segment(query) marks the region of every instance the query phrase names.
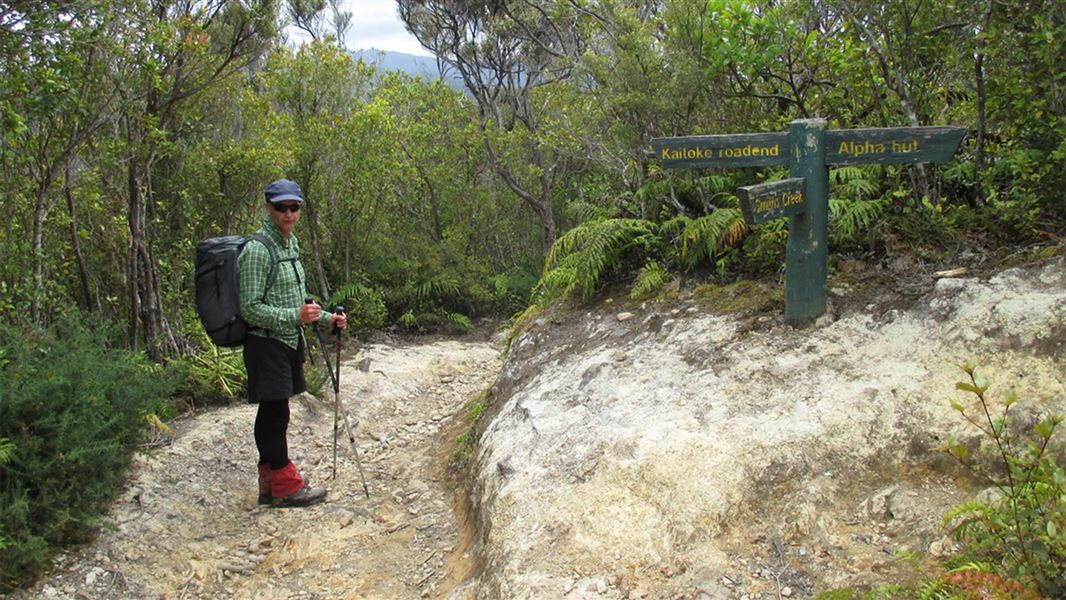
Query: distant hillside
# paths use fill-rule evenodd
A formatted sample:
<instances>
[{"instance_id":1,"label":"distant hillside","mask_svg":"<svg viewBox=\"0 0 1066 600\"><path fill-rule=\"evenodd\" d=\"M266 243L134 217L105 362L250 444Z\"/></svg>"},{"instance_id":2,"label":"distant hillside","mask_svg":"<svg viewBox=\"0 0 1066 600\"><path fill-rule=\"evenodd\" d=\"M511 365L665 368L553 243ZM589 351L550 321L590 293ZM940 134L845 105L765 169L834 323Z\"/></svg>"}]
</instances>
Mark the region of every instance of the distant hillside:
<instances>
[{"instance_id":1,"label":"distant hillside","mask_svg":"<svg viewBox=\"0 0 1066 600\"><path fill-rule=\"evenodd\" d=\"M431 81L440 79L436 61L433 57L421 56L398 52L372 49L352 51L352 55L368 63L374 63L381 71L399 71ZM450 75L444 79L448 85L456 89L464 89L460 78Z\"/></svg>"}]
</instances>

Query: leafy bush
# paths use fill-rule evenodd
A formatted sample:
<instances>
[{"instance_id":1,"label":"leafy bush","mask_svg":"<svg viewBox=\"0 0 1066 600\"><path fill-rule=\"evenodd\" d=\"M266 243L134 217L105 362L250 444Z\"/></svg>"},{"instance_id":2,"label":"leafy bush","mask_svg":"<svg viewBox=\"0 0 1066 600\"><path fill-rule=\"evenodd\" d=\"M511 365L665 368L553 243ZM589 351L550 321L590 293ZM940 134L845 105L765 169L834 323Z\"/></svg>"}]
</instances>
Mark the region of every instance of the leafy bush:
<instances>
[{"instance_id":1,"label":"leafy bush","mask_svg":"<svg viewBox=\"0 0 1066 600\"><path fill-rule=\"evenodd\" d=\"M0 332L0 440L5 440L5 461L0 467L0 537L5 541L0 550L0 589L8 590L25 583L43 571L57 548L88 539L108 506L124 484L133 451L148 431L146 419L166 410L165 399L177 384L170 372L129 351L108 349L102 344L98 333L69 325L56 334L40 331L21 332L8 328Z\"/></svg>"},{"instance_id":2,"label":"leafy bush","mask_svg":"<svg viewBox=\"0 0 1066 600\"><path fill-rule=\"evenodd\" d=\"M349 326L353 329L376 329L386 326L388 314L381 291L358 282L352 282L338 289L328 303L331 307L344 306L347 312Z\"/></svg>"},{"instance_id":3,"label":"leafy bush","mask_svg":"<svg viewBox=\"0 0 1066 600\"><path fill-rule=\"evenodd\" d=\"M967 543L967 554L992 565L997 574L1026 583L1049 597L1062 597L1066 592L1066 476L1050 446L1051 438L1063 417L1054 414L1041 419L1027 433L1016 421L1011 411L1019 399L1014 393L1004 394L1001 412L985 397L990 383L969 364L962 366L970 380L956 384L957 389L973 394L976 398L969 407L952 399L952 406L967 422L980 431L989 450L974 457L969 447L953 437L949 440L946 450L970 471L992 485L1000 497L985 501L975 500L961 504L947 513L945 523L954 523L954 535ZM985 459L981 454L991 455L991 459Z\"/></svg>"}]
</instances>

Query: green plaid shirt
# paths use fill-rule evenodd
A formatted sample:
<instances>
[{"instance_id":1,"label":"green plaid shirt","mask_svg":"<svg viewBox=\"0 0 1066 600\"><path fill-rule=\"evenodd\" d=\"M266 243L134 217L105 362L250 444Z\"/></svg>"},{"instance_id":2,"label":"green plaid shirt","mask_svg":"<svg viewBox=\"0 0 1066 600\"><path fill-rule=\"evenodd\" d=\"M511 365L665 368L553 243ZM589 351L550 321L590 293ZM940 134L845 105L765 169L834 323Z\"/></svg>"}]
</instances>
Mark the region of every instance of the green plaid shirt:
<instances>
[{"instance_id":1,"label":"green plaid shirt","mask_svg":"<svg viewBox=\"0 0 1066 600\"><path fill-rule=\"evenodd\" d=\"M238 260L240 311L241 316L251 327L251 334L277 339L293 349L297 348L301 333L300 307L307 296L305 271L299 261L299 246L295 234L291 234L287 246L283 240L280 230L268 216L257 233L264 236L273 243L277 260L273 282L264 299L264 294L271 268L271 252L256 240L249 241L243 248ZM324 327L329 325L330 314L323 309L319 324Z\"/></svg>"}]
</instances>

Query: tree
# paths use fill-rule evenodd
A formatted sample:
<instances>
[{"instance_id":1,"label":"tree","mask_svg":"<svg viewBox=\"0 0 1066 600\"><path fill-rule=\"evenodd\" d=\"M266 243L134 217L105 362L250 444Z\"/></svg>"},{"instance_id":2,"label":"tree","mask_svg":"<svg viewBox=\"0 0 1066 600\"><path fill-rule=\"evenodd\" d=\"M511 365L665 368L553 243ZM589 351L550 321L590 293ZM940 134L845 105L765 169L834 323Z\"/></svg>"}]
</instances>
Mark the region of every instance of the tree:
<instances>
[{"instance_id":1,"label":"tree","mask_svg":"<svg viewBox=\"0 0 1066 600\"><path fill-rule=\"evenodd\" d=\"M154 359L164 352L177 350L177 344L164 316L159 268L154 253L157 200L152 191L151 169L181 129L180 108L184 102L238 73L268 48L276 32L276 6L271 0L240 1L227 0L193 3L176 0L138 0L123 14L127 27L128 52L117 62L112 81L123 100L118 120L126 156L126 193L130 242L128 262L129 344L136 350L142 334Z\"/></svg>"},{"instance_id":2,"label":"tree","mask_svg":"<svg viewBox=\"0 0 1066 600\"><path fill-rule=\"evenodd\" d=\"M570 77L575 58L582 52L583 43L573 23L586 17L566 3L468 1L398 0L400 16L421 44L448 67L458 73L477 104L479 121L487 154L497 173L512 191L532 209L541 223L543 252L547 253L557 236L552 197L553 184L560 175L560 163L554 149L538 140L546 114L544 105L534 101L534 91ZM510 149L521 148L522 152L510 155L503 146L505 138Z\"/></svg>"}]
</instances>

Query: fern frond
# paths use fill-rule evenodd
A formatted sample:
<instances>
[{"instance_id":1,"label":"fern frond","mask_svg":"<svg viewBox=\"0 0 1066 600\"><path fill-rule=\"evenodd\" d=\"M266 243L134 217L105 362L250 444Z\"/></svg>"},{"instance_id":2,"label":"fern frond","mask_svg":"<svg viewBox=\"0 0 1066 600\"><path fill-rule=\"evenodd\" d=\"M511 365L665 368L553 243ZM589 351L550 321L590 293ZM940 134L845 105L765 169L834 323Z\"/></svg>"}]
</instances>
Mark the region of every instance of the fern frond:
<instances>
[{"instance_id":1,"label":"fern frond","mask_svg":"<svg viewBox=\"0 0 1066 600\"><path fill-rule=\"evenodd\" d=\"M0 438L0 466L9 463L13 458L16 447L15 442L7 438Z\"/></svg>"},{"instance_id":2,"label":"fern frond","mask_svg":"<svg viewBox=\"0 0 1066 600\"><path fill-rule=\"evenodd\" d=\"M858 241L859 237L872 226L875 222L883 217L889 204L883 199L865 200L848 200L835 197L829 199L829 238L832 243L839 244Z\"/></svg>"},{"instance_id":3,"label":"fern frond","mask_svg":"<svg viewBox=\"0 0 1066 600\"><path fill-rule=\"evenodd\" d=\"M876 165L866 166L842 166L830 170L829 177L830 182L833 187L833 193L842 197L856 200L866 198L871 198L877 195L880 187L878 182L880 171L880 166Z\"/></svg>"},{"instance_id":4,"label":"fern frond","mask_svg":"<svg viewBox=\"0 0 1066 600\"><path fill-rule=\"evenodd\" d=\"M727 175L709 175L700 177L695 180L696 185L704 191L712 194L716 194L726 192L731 192L736 186L734 177Z\"/></svg>"},{"instance_id":5,"label":"fern frond","mask_svg":"<svg viewBox=\"0 0 1066 600\"><path fill-rule=\"evenodd\" d=\"M473 329L473 325L470 318L460 313L448 313L447 320L451 323L457 326L464 331L467 332Z\"/></svg>"},{"instance_id":6,"label":"fern frond","mask_svg":"<svg viewBox=\"0 0 1066 600\"><path fill-rule=\"evenodd\" d=\"M348 299L358 298L375 293L371 287L367 286L360 282L356 281L344 285L335 290L328 302L328 304L333 306L346 303Z\"/></svg>"},{"instance_id":7,"label":"fern frond","mask_svg":"<svg viewBox=\"0 0 1066 600\"><path fill-rule=\"evenodd\" d=\"M575 294L582 298L586 298L593 293L600 278L606 271L618 265L623 255L630 250L638 249L645 254L653 253L661 243L654 223L637 219L604 219L583 224L572 229L558 239L548 253L543 274L534 291L535 297L540 301L548 300L565 295Z\"/></svg>"},{"instance_id":8,"label":"fern frond","mask_svg":"<svg viewBox=\"0 0 1066 600\"><path fill-rule=\"evenodd\" d=\"M565 209L565 213L572 221L580 223L591 221L604 219L613 217L617 211L612 207L607 207L584 201L577 201L567 205Z\"/></svg>"},{"instance_id":9,"label":"fern frond","mask_svg":"<svg viewBox=\"0 0 1066 600\"><path fill-rule=\"evenodd\" d=\"M653 296L659 292L664 286L668 277L668 272L658 261L650 260L640 269L630 294L630 297L635 300L642 300Z\"/></svg>"},{"instance_id":10,"label":"fern frond","mask_svg":"<svg viewBox=\"0 0 1066 600\"><path fill-rule=\"evenodd\" d=\"M718 209L711 214L695 219L684 219L684 230L680 236L682 245L681 252L682 261L686 268L693 268L705 259L709 260L724 249L735 246L748 231L741 210L734 208ZM680 223L670 222L671 228L676 229Z\"/></svg>"}]
</instances>

